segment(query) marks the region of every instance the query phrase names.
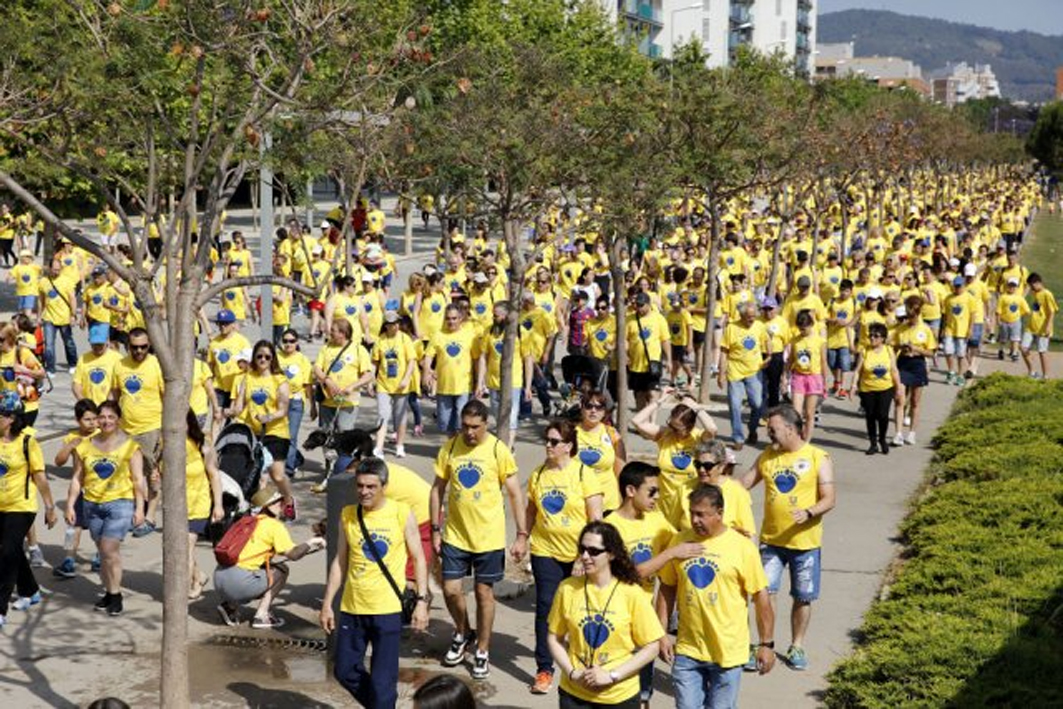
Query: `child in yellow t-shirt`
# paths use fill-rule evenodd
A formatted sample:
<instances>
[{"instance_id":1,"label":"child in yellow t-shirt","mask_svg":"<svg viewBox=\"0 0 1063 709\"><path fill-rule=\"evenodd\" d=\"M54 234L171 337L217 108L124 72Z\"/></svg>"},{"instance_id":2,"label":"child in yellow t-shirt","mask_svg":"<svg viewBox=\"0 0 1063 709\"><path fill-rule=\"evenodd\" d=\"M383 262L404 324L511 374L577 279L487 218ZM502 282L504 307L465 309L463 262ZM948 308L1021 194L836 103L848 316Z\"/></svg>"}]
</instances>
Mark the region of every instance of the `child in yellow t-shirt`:
<instances>
[{"instance_id":1,"label":"child in yellow t-shirt","mask_svg":"<svg viewBox=\"0 0 1063 709\"><path fill-rule=\"evenodd\" d=\"M674 383L679 384L678 375L681 370L684 374L686 383L693 382L693 373L691 367L692 353L690 349L693 338L693 319L689 311L683 308L682 300L678 294L673 294L669 299L669 309L665 315L665 319L668 326L671 346L672 357L671 377Z\"/></svg>"},{"instance_id":2,"label":"child in yellow t-shirt","mask_svg":"<svg viewBox=\"0 0 1063 709\"><path fill-rule=\"evenodd\" d=\"M75 403L74 413L78 425L77 429L70 432L62 439L62 445L54 460L56 466L62 467L70 460L75 449L82 441L97 435L96 417L99 410L91 399L81 399ZM82 493L75 504L76 523L68 527L64 536L64 561L53 569L53 575L62 578L73 578L77 576L76 560L82 529L87 529L87 523L84 519L83 510L84 501ZM99 558L97 554L92 563L93 572L99 569Z\"/></svg>"},{"instance_id":3,"label":"child in yellow t-shirt","mask_svg":"<svg viewBox=\"0 0 1063 709\"><path fill-rule=\"evenodd\" d=\"M1006 282L1005 291L998 296L997 308L996 312L998 320L999 331L998 342L998 359L1004 360L1003 344L1008 343L1010 359L1014 362L1019 359L1019 346L1022 339L1022 319L1031 312L1030 308L1023 295L1019 290L1019 279L1011 276Z\"/></svg>"}]
</instances>

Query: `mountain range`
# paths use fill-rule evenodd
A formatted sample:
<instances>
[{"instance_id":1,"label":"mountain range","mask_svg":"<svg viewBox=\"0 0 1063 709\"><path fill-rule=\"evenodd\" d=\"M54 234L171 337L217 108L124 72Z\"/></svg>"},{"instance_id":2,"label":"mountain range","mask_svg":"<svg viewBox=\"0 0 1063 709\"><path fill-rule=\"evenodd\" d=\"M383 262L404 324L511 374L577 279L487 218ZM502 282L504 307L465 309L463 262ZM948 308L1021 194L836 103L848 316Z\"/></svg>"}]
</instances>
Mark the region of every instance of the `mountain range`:
<instances>
[{"instance_id":1,"label":"mountain range","mask_svg":"<svg viewBox=\"0 0 1063 709\"><path fill-rule=\"evenodd\" d=\"M1005 31L936 19L905 15L887 11L855 9L822 14L818 18L817 41L823 43L854 41L856 56L896 56L913 61L921 67L925 79L931 71L944 67L947 63L990 64L1000 84L1004 98L1034 102L1050 101L1054 98L1056 68L1063 66L1063 36L1050 36L1028 31Z\"/></svg>"}]
</instances>

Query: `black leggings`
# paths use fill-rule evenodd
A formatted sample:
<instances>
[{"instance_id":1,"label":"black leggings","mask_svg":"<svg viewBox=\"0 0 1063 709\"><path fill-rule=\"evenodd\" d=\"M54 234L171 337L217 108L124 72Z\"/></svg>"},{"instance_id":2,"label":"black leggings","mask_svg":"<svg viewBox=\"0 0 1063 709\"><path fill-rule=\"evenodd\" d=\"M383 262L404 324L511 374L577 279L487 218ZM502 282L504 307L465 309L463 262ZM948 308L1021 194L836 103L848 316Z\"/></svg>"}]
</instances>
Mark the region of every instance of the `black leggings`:
<instances>
[{"instance_id":1,"label":"black leggings","mask_svg":"<svg viewBox=\"0 0 1063 709\"><path fill-rule=\"evenodd\" d=\"M16 589L20 597L28 597L40 590L23 549L23 542L35 519L36 512L0 512L0 615L6 615L12 591Z\"/></svg>"},{"instance_id":2,"label":"black leggings","mask_svg":"<svg viewBox=\"0 0 1063 709\"><path fill-rule=\"evenodd\" d=\"M892 387L884 391L860 392L860 398L864 413L869 441L873 443L877 442L885 445L887 440L887 433L890 420L889 419L890 407L894 397L895 391Z\"/></svg>"}]
</instances>

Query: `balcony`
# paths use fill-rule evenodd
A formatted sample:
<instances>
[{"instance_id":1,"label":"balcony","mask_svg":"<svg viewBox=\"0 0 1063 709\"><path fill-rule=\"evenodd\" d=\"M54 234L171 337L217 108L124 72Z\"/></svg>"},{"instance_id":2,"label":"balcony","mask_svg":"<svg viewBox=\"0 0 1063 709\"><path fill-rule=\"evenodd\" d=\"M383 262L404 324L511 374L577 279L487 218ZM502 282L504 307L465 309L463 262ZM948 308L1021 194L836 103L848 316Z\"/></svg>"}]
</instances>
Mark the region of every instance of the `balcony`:
<instances>
[{"instance_id":1,"label":"balcony","mask_svg":"<svg viewBox=\"0 0 1063 709\"><path fill-rule=\"evenodd\" d=\"M813 10L813 4L812 0L798 0L797 5L798 9L802 10L807 12Z\"/></svg>"},{"instance_id":2,"label":"balcony","mask_svg":"<svg viewBox=\"0 0 1063 709\"><path fill-rule=\"evenodd\" d=\"M636 0L625 0L620 7L621 13L630 21L634 21L660 28L663 27L662 13L661 9L648 2L639 2Z\"/></svg>"}]
</instances>

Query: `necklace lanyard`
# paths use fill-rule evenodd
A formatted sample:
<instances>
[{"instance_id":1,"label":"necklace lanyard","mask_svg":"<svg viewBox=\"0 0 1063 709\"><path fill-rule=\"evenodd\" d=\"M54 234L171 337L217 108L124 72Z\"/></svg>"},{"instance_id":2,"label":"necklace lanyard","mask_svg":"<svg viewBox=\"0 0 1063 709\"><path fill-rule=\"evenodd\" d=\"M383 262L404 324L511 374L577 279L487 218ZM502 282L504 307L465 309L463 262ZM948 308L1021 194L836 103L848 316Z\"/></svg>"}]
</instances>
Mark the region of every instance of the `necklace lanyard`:
<instances>
[{"instance_id":1,"label":"necklace lanyard","mask_svg":"<svg viewBox=\"0 0 1063 709\"><path fill-rule=\"evenodd\" d=\"M591 668L594 664L594 657L599 644L600 635L605 624L608 609L615 593L620 584L619 578L617 579L607 598L606 602L599 615L601 616L601 622L598 622L594 630L593 638L589 643L590 647L588 659L585 661L581 660L586 668ZM587 578L584 576L584 587L585 605L588 618L593 618L589 595L587 588L588 584Z\"/></svg>"}]
</instances>

